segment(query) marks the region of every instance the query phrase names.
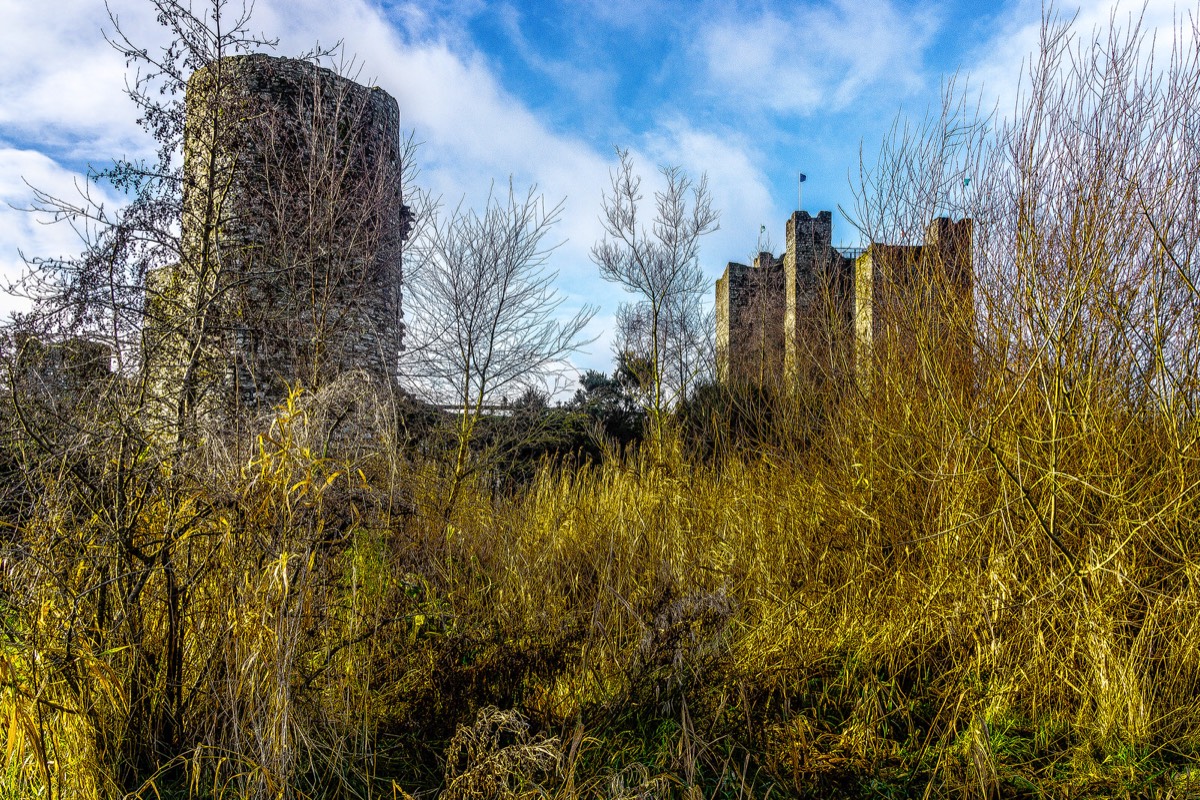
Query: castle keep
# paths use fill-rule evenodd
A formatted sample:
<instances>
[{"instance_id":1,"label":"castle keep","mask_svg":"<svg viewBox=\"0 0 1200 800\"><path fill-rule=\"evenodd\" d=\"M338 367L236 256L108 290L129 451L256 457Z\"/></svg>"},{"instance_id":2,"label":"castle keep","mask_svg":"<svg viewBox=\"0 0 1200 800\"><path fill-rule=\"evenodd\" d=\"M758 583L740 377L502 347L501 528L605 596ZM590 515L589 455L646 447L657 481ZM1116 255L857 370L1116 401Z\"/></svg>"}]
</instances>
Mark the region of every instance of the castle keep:
<instances>
[{"instance_id":1,"label":"castle keep","mask_svg":"<svg viewBox=\"0 0 1200 800\"><path fill-rule=\"evenodd\" d=\"M188 83L184 143L184 186L180 262L147 276L146 367L152 371L155 392L168 409L192 407L199 413L222 409L264 410L280 402L290 383L314 388L343 373L358 372L370 381L391 382L402 344L401 251L407 217L401 194L400 120L397 102L381 89L364 87L310 62L256 54L224 58L195 72Z\"/></svg>"},{"instance_id":2,"label":"castle keep","mask_svg":"<svg viewBox=\"0 0 1200 800\"><path fill-rule=\"evenodd\" d=\"M854 377L864 389L870 386L872 376L887 359L912 357L917 341L928 336L945 356L937 368L961 370L969 363L972 313L971 221L939 218L930 223L922 245L873 244L864 250L832 247L832 213L824 210L815 217L798 210L787 220L785 253L780 258L761 252L750 266L731 262L716 283L716 340L718 375L722 381L764 384L782 379L789 385L815 388Z\"/></svg>"}]
</instances>

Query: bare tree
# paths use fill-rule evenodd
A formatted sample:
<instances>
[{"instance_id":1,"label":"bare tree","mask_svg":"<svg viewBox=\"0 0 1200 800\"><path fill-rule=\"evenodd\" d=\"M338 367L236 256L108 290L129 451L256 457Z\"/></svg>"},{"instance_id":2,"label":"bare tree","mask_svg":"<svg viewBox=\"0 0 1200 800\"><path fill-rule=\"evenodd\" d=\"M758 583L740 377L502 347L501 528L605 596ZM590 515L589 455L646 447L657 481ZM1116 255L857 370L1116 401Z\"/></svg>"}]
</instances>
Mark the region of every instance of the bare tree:
<instances>
[{"instance_id":1,"label":"bare tree","mask_svg":"<svg viewBox=\"0 0 1200 800\"><path fill-rule=\"evenodd\" d=\"M653 441L661 441L665 414L686 392L691 382L712 360L699 357L707 349L695 347L704 339L705 324L700 299L709 286L698 261L700 238L718 228L719 213L713 209L705 175L695 182L677 166L660 168L666 187L655 194L655 215L647 227L638 207L643 199L640 176L636 175L629 151L617 149L619 164L611 174L611 192L604 194L602 220L606 236L592 248L592 257L604 278L618 284L639 297L635 308L623 311L624 339L639 350L636 354L644 363L646 403Z\"/></svg>"},{"instance_id":2,"label":"bare tree","mask_svg":"<svg viewBox=\"0 0 1200 800\"><path fill-rule=\"evenodd\" d=\"M549 207L533 187L520 197L510 184L505 198L490 194L482 214L460 208L428 230L428 259L417 280L410 283L409 297L414 321L411 377L448 405L456 415L454 436L456 451L448 507L452 507L464 479L474 471L472 448L481 418L500 400L545 387L569 369L567 358L585 343L581 335L596 311L588 305L568 317L561 313L564 298L553 287L558 274L548 268L548 260L557 246L546 241L561 212L562 204Z\"/></svg>"}]
</instances>

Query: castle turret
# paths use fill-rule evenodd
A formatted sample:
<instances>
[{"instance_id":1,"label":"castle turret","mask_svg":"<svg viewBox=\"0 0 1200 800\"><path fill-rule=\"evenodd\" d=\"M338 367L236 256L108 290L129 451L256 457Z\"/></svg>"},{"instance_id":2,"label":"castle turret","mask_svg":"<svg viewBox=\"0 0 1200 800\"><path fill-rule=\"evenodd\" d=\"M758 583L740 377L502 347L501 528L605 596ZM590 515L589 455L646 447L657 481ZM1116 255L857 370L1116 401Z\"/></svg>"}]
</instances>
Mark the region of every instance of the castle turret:
<instances>
[{"instance_id":1,"label":"castle turret","mask_svg":"<svg viewBox=\"0 0 1200 800\"><path fill-rule=\"evenodd\" d=\"M872 244L855 264L855 371L861 389L870 390L874 373L888 362L912 364L922 381L946 388L969 388L973 374L971 366L974 325L972 286L972 220L966 219L956 222L944 217L932 220L921 245ZM940 353L937 359L916 359L917 349Z\"/></svg>"},{"instance_id":2,"label":"castle turret","mask_svg":"<svg viewBox=\"0 0 1200 800\"><path fill-rule=\"evenodd\" d=\"M723 275L716 283L716 341L718 378L725 382L750 380L760 384L780 376L783 362L783 328L785 300L782 261L769 252L759 252L752 266L729 262Z\"/></svg>"}]
</instances>

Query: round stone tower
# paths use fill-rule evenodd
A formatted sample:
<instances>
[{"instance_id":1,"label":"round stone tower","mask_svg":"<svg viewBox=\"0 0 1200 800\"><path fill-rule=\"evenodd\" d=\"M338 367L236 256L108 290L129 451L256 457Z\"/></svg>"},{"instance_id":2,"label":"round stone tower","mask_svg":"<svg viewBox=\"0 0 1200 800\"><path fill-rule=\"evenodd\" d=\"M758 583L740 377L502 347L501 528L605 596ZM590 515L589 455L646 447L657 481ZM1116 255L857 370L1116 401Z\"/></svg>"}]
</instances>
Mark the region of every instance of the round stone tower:
<instances>
[{"instance_id":1,"label":"round stone tower","mask_svg":"<svg viewBox=\"0 0 1200 800\"><path fill-rule=\"evenodd\" d=\"M384 383L392 381L402 343L401 254L407 216L401 192L400 121L397 101L377 87L366 87L306 61L255 54L223 58L195 72L188 82L184 139L184 182L179 263L147 278L147 327L154 353L146 361L169 408L192 408L198 415L222 408L255 412L279 403L290 385L313 388L350 371Z\"/></svg>"}]
</instances>

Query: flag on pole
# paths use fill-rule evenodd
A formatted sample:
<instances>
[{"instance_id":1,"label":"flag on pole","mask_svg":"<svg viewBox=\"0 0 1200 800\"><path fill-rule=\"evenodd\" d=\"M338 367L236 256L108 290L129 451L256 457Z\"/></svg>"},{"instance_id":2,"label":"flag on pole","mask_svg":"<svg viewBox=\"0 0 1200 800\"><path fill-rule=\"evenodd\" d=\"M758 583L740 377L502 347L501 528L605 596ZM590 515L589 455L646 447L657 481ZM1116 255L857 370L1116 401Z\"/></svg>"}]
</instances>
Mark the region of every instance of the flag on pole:
<instances>
[{"instance_id":1,"label":"flag on pole","mask_svg":"<svg viewBox=\"0 0 1200 800\"><path fill-rule=\"evenodd\" d=\"M799 182L805 182L807 178L805 174L803 173L799 173Z\"/></svg>"}]
</instances>

